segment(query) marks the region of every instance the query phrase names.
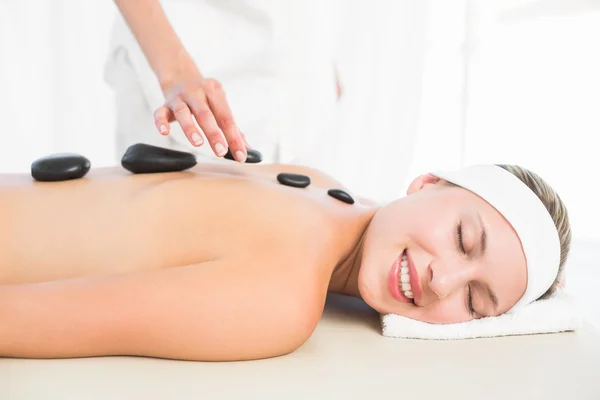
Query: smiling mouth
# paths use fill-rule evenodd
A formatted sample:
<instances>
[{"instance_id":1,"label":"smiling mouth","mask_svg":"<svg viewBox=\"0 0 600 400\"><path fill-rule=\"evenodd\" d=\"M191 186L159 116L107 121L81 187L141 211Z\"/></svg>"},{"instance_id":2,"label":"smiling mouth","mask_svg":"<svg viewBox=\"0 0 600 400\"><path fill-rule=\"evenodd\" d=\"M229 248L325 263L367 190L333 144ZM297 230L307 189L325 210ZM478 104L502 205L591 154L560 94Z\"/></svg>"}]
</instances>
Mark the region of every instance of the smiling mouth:
<instances>
[{"instance_id":1,"label":"smiling mouth","mask_svg":"<svg viewBox=\"0 0 600 400\"><path fill-rule=\"evenodd\" d=\"M398 275L398 282L399 288L401 292L405 297L414 301L414 295L412 290L412 286L410 282L410 277L407 257L405 249L402 254L400 265L400 272Z\"/></svg>"},{"instance_id":2,"label":"smiling mouth","mask_svg":"<svg viewBox=\"0 0 600 400\"><path fill-rule=\"evenodd\" d=\"M393 298L403 303L411 303L416 305L420 298L420 291L418 279L418 275L415 269L407 249L405 249L396 259L389 270L387 283L389 292Z\"/></svg>"}]
</instances>

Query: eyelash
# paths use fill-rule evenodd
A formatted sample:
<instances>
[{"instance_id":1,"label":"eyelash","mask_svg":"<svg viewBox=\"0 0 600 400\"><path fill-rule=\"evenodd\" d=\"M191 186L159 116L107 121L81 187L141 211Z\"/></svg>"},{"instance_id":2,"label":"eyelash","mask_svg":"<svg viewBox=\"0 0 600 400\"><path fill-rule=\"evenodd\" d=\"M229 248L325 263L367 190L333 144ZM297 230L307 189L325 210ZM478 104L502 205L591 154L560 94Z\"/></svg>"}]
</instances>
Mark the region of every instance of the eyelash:
<instances>
[{"instance_id":1,"label":"eyelash","mask_svg":"<svg viewBox=\"0 0 600 400\"><path fill-rule=\"evenodd\" d=\"M467 286L468 290L468 309L470 314L474 319L476 313L473 307L472 299L472 295L471 286L469 285Z\"/></svg>"},{"instance_id":2,"label":"eyelash","mask_svg":"<svg viewBox=\"0 0 600 400\"><path fill-rule=\"evenodd\" d=\"M463 223L459 222L456 227L456 231L458 240L457 241L459 250L464 254L466 254L466 250L465 250L462 238L462 224ZM475 317L476 312L475 311L473 307L471 286L469 284L467 287L468 291L467 300L467 307L469 312L472 317Z\"/></svg>"},{"instance_id":3,"label":"eyelash","mask_svg":"<svg viewBox=\"0 0 600 400\"><path fill-rule=\"evenodd\" d=\"M456 231L458 239L458 246L460 251L464 254L466 254L466 251L464 247L462 236L462 224L463 223L459 222L456 227Z\"/></svg>"}]
</instances>

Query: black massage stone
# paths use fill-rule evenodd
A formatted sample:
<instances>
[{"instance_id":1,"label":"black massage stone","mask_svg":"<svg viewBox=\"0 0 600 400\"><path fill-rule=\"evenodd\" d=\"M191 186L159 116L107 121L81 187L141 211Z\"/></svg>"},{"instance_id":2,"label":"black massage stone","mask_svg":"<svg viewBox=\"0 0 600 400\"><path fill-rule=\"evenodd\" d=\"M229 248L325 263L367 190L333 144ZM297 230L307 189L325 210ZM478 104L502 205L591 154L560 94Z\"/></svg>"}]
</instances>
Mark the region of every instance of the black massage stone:
<instances>
[{"instance_id":1,"label":"black massage stone","mask_svg":"<svg viewBox=\"0 0 600 400\"><path fill-rule=\"evenodd\" d=\"M277 175L277 180L283 185L295 187L300 188L305 188L310 185L311 181L309 176L299 174L289 173L281 173Z\"/></svg>"},{"instance_id":2,"label":"black massage stone","mask_svg":"<svg viewBox=\"0 0 600 400\"><path fill-rule=\"evenodd\" d=\"M260 163L263 159L262 153L256 150L252 149L248 149L247 152L247 158L245 162L246 163ZM235 159L230 149L229 148L224 158L235 161Z\"/></svg>"},{"instance_id":3,"label":"black massage stone","mask_svg":"<svg viewBox=\"0 0 600 400\"><path fill-rule=\"evenodd\" d=\"M329 189L327 193L332 197L343 202L350 204L354 204L354 199L346 192L340 189Z\"/></svg>"},{"instance_id":4,"label":"black massage stone","mask_svg":"<svg viewBox=\"0 0 600 400\"><path fill-rule=\"evenodd\" d=\"M122 158L121 163L124 168L135 174L151 173L174 172L186 170L196 165L197 163L196 157L191 153L164 148L142 143L138 143L129 147Z\"/></svg>"},{"instance_id":5,"label":"black massage stone","mask_svg":"<svg viewBox=\"0 0 600 400\"><path fill-rule=\"evenodd\" d=\"M34 179L38 181L62 181L82 178L87 174L90 169L91 165L90 161L86 158L80 155L71 153L60 153L38 159L31 164L31 174Z\"/></svg>"}]
</instances>

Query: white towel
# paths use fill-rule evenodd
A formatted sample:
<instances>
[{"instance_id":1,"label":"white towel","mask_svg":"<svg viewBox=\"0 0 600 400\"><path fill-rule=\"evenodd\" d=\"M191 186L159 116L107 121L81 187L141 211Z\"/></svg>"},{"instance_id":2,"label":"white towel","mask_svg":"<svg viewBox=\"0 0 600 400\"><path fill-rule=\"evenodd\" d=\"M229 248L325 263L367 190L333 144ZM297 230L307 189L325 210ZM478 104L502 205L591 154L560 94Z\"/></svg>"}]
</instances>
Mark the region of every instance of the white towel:
<instances>
[{"instance_id":1,"label":"white towel","mask_svg":"<svg viewBox=\"0 0 600 400\"><path fill-rule=\"evenodd\" d=\"M576 303L575 299L562 291L558 291L551 297L544 300L536 301L513 313L452 324L433 324L415 320L395 314L387 314L381 316L383 335L389 337L440 340L519 335L573 331L579 328L582 322L582 315Z\"/></svg>"}]
</instances>

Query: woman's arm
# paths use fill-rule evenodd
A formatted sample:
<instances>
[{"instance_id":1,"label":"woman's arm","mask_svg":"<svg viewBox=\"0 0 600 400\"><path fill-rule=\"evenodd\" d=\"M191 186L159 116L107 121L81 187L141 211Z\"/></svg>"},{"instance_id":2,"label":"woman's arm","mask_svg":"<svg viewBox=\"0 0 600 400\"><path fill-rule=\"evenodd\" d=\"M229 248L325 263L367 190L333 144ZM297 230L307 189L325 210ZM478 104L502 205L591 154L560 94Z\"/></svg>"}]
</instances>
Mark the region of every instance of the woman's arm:
<instances>
[{"instance_id":1,"label":"woman's arm","mask_svg":"<svg viewBox=\"0 0 600 400\"><path fill-rule=\"evenodd\" d=\"M287 266L232 260L218 260L168 269L147 271L102 277L82 278L51 282L0 287L0 356L32 358L59 358L116 355L134 355L176 359L210 361L245 360L271 357L289 353L304 343L312 333L321 315L325 294L319 292L312 281L298 276Z\"/></svg>"}]
</instances>

